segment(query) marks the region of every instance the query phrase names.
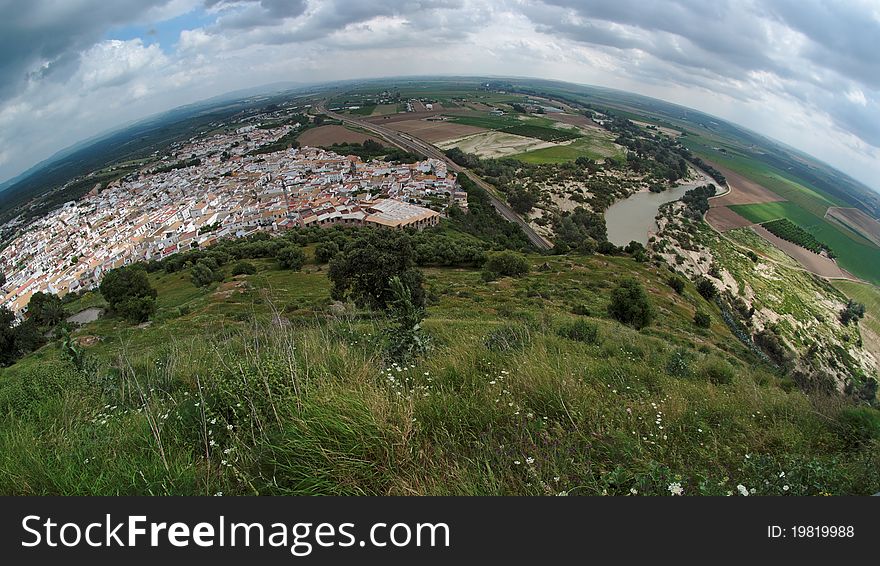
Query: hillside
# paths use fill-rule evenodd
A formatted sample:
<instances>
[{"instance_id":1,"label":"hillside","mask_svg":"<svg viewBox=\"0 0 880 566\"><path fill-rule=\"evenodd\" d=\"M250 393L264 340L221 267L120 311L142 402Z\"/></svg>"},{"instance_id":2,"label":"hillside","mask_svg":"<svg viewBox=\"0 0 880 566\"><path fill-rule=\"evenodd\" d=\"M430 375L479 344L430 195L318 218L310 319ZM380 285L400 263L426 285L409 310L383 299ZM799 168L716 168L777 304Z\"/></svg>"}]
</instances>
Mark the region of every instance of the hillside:
<instances>
[{"instance_id":1,"label":"hillside","mask_svg":"<svg viewBox=\"0 0 880 566\"><path fill-rule=\"evenodd\" d=\"M427 353L398 364L389 359L385 345L389 321L380 313L331 300L327 266L316 262L314 241L305 246L307 262L301 271L283 270L274 259L252 259L256 274L231 276L230 263L221 268L225 280L200 289L191 282L192 268L152 271L148 279L157 292L157 310L150 323L133 325L108 315L74 330L76 357L56 340L0 372L0 494L400 494L669 495L671 484L680 483L686 494L738 494L740 485L754 494L865 494L880 491L880 455L874 435L878 413L839 396L802 392L790 379L752 353L728 329L717 306L702 298L689 281L680 296L668 286L669 268L623 256L528 256L529 274L486 281L477 267L422 266L428 303L423 328L431 346ZM613 287L632 276L646 289L657 317L641 332L615 321L606 313ZM64 305L68 313L106 304L94 291ZM693 324L697 310L710 314L709 329ZM456 241L476 245L474 238L446 231Z\"/></svg>"}]
</instances>

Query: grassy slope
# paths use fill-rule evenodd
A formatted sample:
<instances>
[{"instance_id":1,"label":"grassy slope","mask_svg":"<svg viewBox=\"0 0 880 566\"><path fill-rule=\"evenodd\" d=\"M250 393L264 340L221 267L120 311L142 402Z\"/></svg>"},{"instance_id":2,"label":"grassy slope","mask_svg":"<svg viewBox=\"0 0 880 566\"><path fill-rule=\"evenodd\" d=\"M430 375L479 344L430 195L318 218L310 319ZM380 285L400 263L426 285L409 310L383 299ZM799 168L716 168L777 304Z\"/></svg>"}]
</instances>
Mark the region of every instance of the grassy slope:
<instances>
[{"instance_id":1,"label":"grassy slope","mask_svg":"<svg viewBox=\"0 0 880 566\"><path fill-rule=\"evenodd\" d=\"M687 493L727 493L740 483L764 493L864 493L880 489L876 453L848 451L835 429L836 401L813 403L803 394L781 388L776 377L752 359L689 284L683 298L673 294L664 283L665 274L623 258L532 258L532 275L487 284L471 269L426 269L429 289L436 299L424 324L435 345L425 358L402 368L383 361L376 343L382 322L354 314L327 316L327 278L311 264L304 273L281 272L266 260L245 287L228 282L207 292L193 288L186 273L153 276L161 300L156 321L145 329L101 319L78 332L102 338L89 352L95 366L85 383L61 360L58 348L48 346L0 374L0 401L20 381L46 385L37 395L15 397L18 416L0 416L0 493L231 493L630 494L666 494L669 482L681 481ZM658 311L658 321L640 334L604 317L610 286L623 275L635 275L644 282ZM576 304L590 309L599 328L599 344L575 343L556 334ZM501 353L483 345L488 334L510 324L527 334L527 344ZM697 306L713 314L712 329L700 331L690 321ZM691 370L677 377L667 372L680 347ZM714 385L708 377L732 370L732 384ZM52 389L54 375L65 386Z\"/></svg>"}]
</instances>

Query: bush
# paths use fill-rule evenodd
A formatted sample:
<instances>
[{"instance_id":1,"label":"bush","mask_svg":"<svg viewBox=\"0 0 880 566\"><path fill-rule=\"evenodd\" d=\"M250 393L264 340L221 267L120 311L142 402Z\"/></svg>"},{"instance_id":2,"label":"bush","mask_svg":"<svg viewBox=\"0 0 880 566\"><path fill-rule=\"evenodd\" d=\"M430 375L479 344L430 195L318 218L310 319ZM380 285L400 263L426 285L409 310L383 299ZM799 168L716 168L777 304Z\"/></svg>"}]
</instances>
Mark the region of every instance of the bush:
<instances>
[{"instance_id":1,"label":"bush","mask_svg":"<svg viewBox=\"0 0 880 566\"><path fill-rule=\"evenodd\" d=\"M654 310L642 285L634 279L629 278L621 281L611 294L611 302L608 307L608 312L611 317L623 323L639 329L649 325L654 317Z\"/></svg>"},{"instance_id":2,"label":"bush","mask_svg":"<svg viewBox=\"0 0 880 566\"><path fill-rule=\"evenodd\" d=\"M704 328L708 329L711 324L711 318L709 314L702 311L697 311L694 316L694 323L697 327Z\"/></svg>"},{"instance_id":3,"label":"bush","mask_svg":"<svg viewBox=\"0 0 880 566\"><path fill-rule=\"evenodd\" d=\"M146 270L135 267L126 267L109 271L104 277L99 287L99 291L109 305L111 311L121 315L130 321L135 323L144 321L155 312L155 301L157 294L156 290L150 285Z\"/></svg>"},{"instance_id":4,"label":"bush","mask_svg":"<svg viewBox=\"0 0 880 566\"><path fill-rule=\"evenodd\" d=\"M712 281L704 277L700 277L696 283L697 292L708 301L710 301L716 297L718 293L717 287L715 285Z\"/></svg>"},{"instance_id":5,"label":"bush","mask_svg":"<svg viewBox=\"0 0 880 566\"><path fill-rule=\"evenodd\" d=\"M279 249L276 253L276 258L283 269L288 269L294 271L300 271L305 262L305 255L303 251L300 247L293 245L288 245Z\"/></svg>"},{"instance_id":6,"label":"bush","mask_svg":"<svg viewBox=\"0 0 880 566\"><path fill-rule=\"evenodd\" d=\"M574 306L571 310L572 314L583 316L592 316L592 312L588 305L583 304L579 304Z\"/></svg>"},{"instance_id":7,"label":"bush","mask_svg":"<svg viewBox=\"0 0 880 566\"><path fill-rule=\"evenodd\" d=\"M596 345L599 341L598 326L594 323L583 320L577 320L561 327L558 331L559 335L570 340Z\"/></svg>"},{"instance_id":8,"label":"bush","mask_svg":"<svg viewBox=\"0 0 880 566\"><path fill-rule=\"evenodd\" d=\"M684 280L680 277L673 275L667 281L668 285L678 294L680 295L683 293L685 286Z\"/></svg>"},{"instance_id":9,"label":"bush","mask_svg":"<svg viewBox=\"0 0 880 566\"><path fill-rule=\"evenodd\" d=\"M194 285L198 287L206 287L216 281L222 281L223 277L222 273L216 265L217 264L207 258L199 260L192 268L191 273L191 280Z\"/></svg>"},{"instance_id":10,"label":"bush","mask_svg":"<svg viewBox=\"0 0 880 566\"><path fill-rule=\"evenodd\" d=\"M880 440L880 411L869 407L852 407L842 410L837 419L838 432L847 448L856 450L861 448L873 441Z\"/></svg>"},{"instance_id":11,"label":"bush","mask_svg":"<svg viewBox=\"0 0 880 566\"><path fill-rule=\"evenodd\" d=\"M139 324L147 321L156 312L156 302L154 298L148 297L132 297L117 305L116 312L132 324Z\"/></svg>"},{"instance_id":12,"label":"bush","mask_svg":"<svg viewBox=\"0 0 880 566\"><path fill-rule=\"evenodd\" d=\"M484 267L484 279L493 279L502 276L507 276L516 277L524 275L529 272L529 265L525 257L513 251L507 250L489 254Z\"/></svg>"},{"instance_id":13,"label":"bush","mask_svg":"<svg viewBox=\"0 0 880 566\"><path fill-rule=\"evenodd\" d=\"M318 245L315 250L315 260L319 263L327 263L335 257L340 251L339 246L333 241L328 241Z\"/></svg>"},{"instance_id":14,"label":"bush","mask_svg":"<svg viewBox=\"0 0 880 566\"><path fill-rule=\"evenodd\" d=\"M735 374L734 369L727 361L717 357L709 357L700 364L699 370L699 374L713 384L720 385L728 384L732 382Z\"/></svg>"},{"instance_id":15,"label":"bush","mask_svg":"<svg viewBox=\"0 0 880 566\"><path fill-rule=\"evenodd\" d=\"M531 336L527 327L520 325L505 325L491 332L485 340L485 347L491 351L502 352L520 350L531 344Z\"/></svg>"},{"instance_id":16,"label":"bush","mask_svg":"<svg viewBox=\"0 0 880 566\"><path fill-rule=\"evenodd\" d=\"M233 276L244 275L252 275L257 272L256 267L252 264L248 262L244 261L240 261L232 267L231 272Z\"/></svg>"}]
</instances>

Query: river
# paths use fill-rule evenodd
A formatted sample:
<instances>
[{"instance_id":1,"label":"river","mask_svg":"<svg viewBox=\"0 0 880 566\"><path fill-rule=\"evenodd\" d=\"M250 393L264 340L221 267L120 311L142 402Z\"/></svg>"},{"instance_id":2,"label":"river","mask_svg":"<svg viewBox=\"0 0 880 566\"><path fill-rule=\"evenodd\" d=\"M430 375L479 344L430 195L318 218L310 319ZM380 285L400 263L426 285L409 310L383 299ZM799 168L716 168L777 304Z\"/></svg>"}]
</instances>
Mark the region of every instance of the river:
<instances>
[{"instance_id":1,"label":"river","mask_svg":"<svg viewBox=\"0 0 880 566\"><path fill-rule=\"evenodd\" d=\"M689 181L660 193L654 193L646 191L638 192L623 200L618 201L611 205L604 213L607 229L608 240L618 246L624 246L633 240L642 244L647 244L650 234L657 231L656 217L661 205L680 199L688 190L714 182L700 171L696 179Z\"/></svg>"}]
</instances>

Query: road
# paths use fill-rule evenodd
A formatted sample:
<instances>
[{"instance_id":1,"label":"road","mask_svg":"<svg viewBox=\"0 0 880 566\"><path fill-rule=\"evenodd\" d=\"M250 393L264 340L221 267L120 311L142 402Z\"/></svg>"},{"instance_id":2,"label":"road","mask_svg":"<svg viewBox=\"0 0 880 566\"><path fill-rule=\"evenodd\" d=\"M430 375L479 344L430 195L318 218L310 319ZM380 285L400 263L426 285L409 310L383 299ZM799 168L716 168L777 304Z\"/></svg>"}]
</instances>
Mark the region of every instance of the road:
<instances>
[{"instance_id":1,"label":"road","mask_svg":"<svg viewBox=\"0 0 880 566\"><path fill-rule=\"evenodd\" d=\"M318 113L322 113L335 120L375 133L401 149L424 156L444 161L450 169L458 173L465 173L479 186L485 190L493 206L500 215L508 221L516 223L525 234L533 245L540 250L548 250L552 248L552 244L540 235L524 220L503 201L496 194L495 188L465 168L460 166L447 157L443 152L434 146L412 136L356 118L335 113L327 109L324 100L314 107Z\"/></svg>"}]
</instances>

